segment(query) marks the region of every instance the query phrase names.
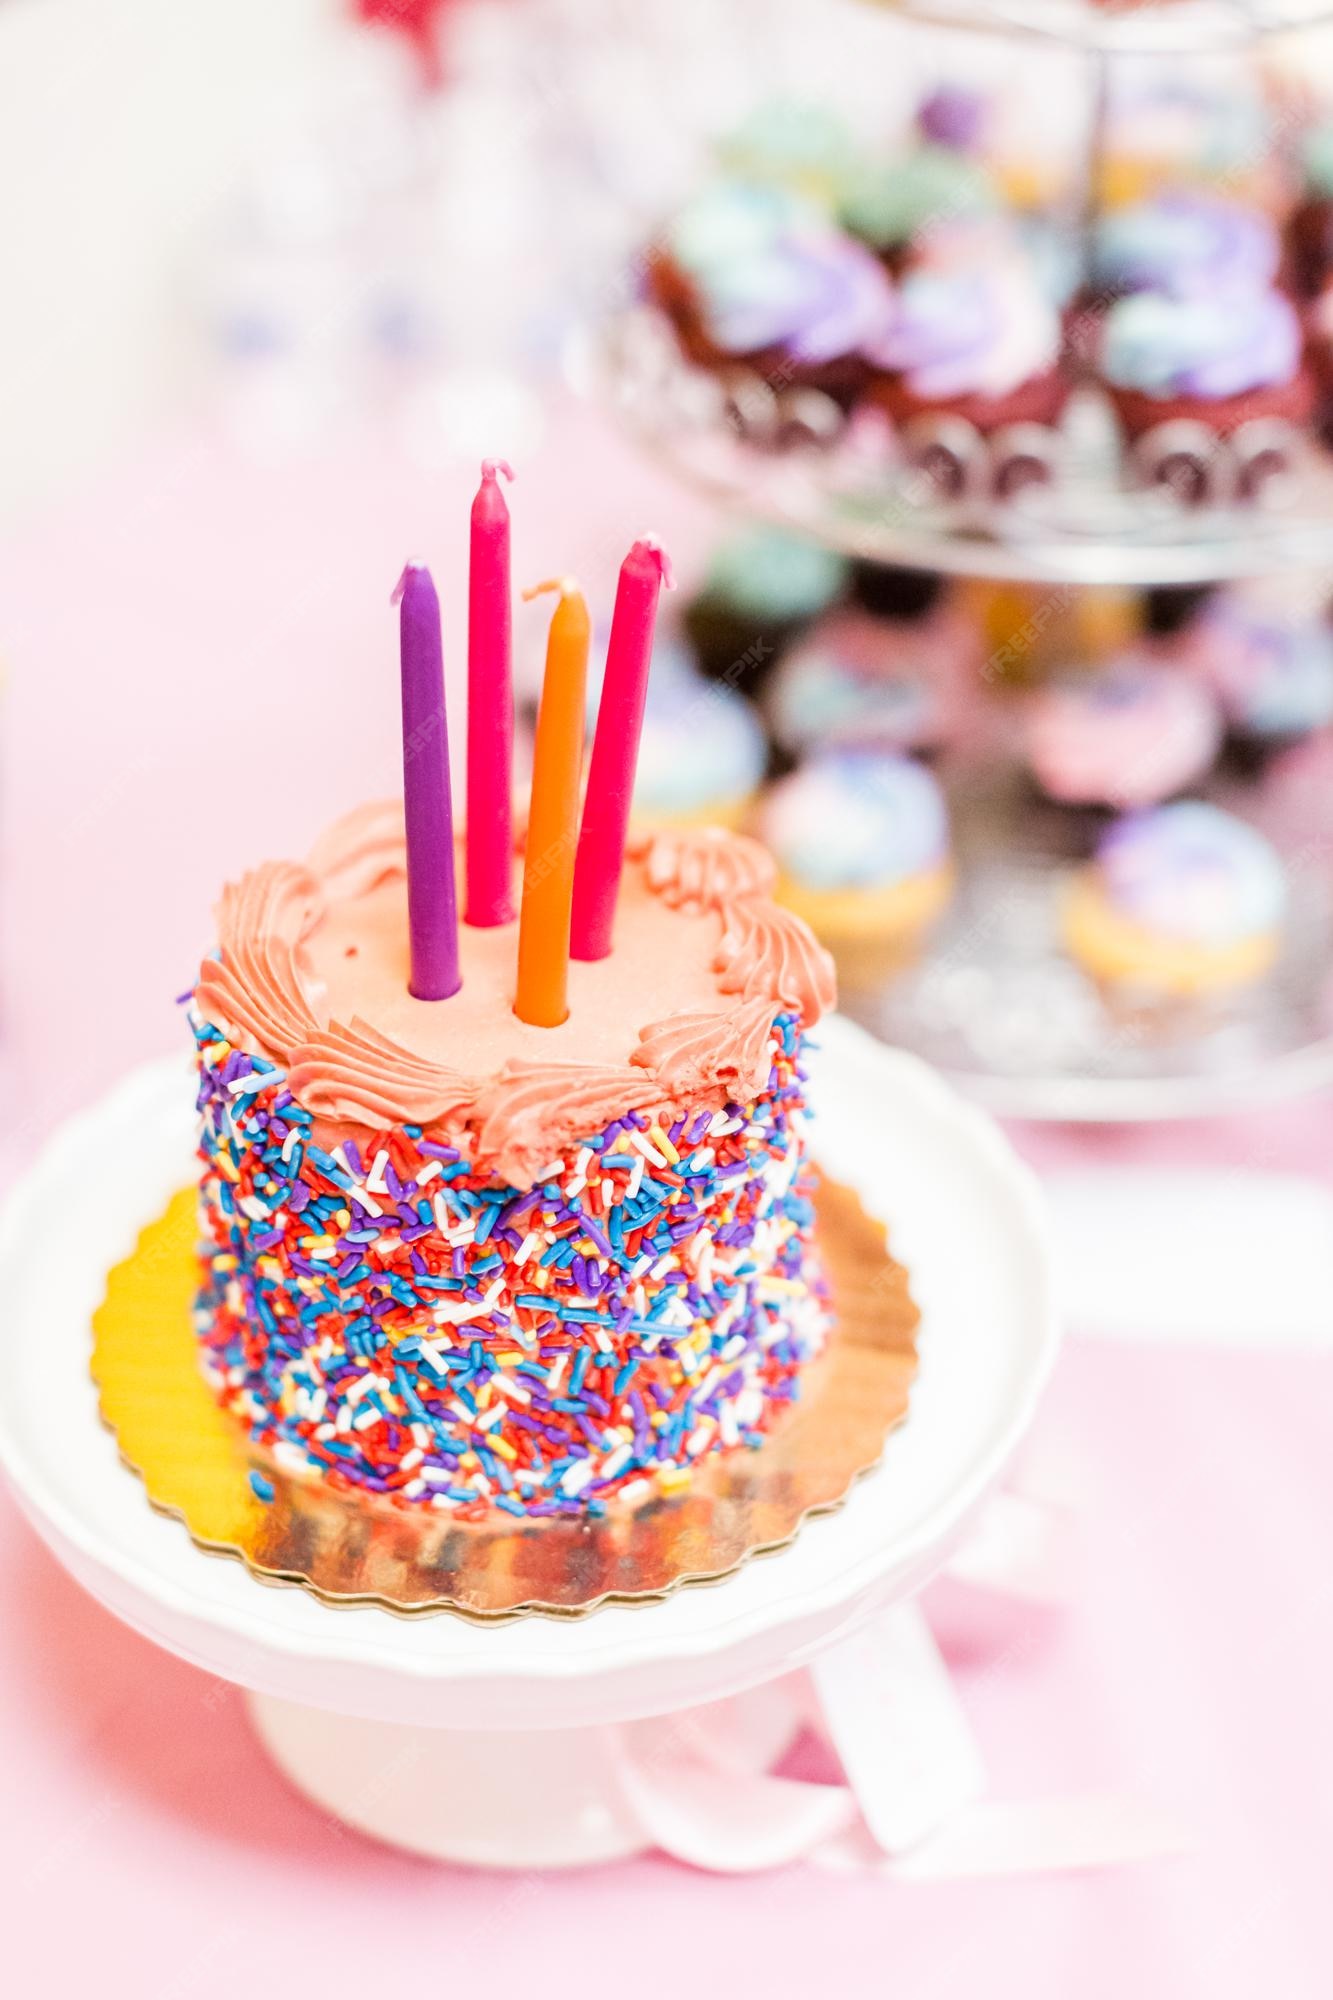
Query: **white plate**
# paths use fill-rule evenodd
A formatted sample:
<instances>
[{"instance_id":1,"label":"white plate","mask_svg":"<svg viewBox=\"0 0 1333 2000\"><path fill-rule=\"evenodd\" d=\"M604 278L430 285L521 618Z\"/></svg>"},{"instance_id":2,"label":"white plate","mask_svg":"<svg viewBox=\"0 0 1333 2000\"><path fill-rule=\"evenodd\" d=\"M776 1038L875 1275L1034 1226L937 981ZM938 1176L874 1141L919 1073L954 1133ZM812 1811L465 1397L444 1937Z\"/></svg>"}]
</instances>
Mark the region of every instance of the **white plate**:
<instances>
[{"instance_id":1,"label":"white plate","mask_svg":"<svg viewBox=\"0 0 1333 2000\"><path fill-rule=\"evenodd\" d=\"M1057 1340L1044 1219L1035 1183L985 1116L962 1102L916 1059L886 1049L836 1018L821 1025L813 1082L820 1159L886 1220L922 1310L921 1367L907 1422L889 1441L884 1461L835 1515L806 1523L794 1546L713 1587L690 1587L662 1605L606 1608L575 1624L535 1618L488 1630L446 1615L402 1620L374 1607L329 1609L298 1588L261 1585L233 1559L200 1554L178 1522L154 1513L100 1421L89 1371L90 1323L109 1270L192 1171L192 1083L184 1060L144 1067L60 1132L15 1192L0 1225L0 1460L31 1520L82 1584L131 1625L209 1670L271 1695L361 1716L456 1728L564 1727L669 1711L720 1697L795 1667L891 1599L914 1589L944 1559L1021 1438L1053 1359Z\"/></svg>"}]
</instances>

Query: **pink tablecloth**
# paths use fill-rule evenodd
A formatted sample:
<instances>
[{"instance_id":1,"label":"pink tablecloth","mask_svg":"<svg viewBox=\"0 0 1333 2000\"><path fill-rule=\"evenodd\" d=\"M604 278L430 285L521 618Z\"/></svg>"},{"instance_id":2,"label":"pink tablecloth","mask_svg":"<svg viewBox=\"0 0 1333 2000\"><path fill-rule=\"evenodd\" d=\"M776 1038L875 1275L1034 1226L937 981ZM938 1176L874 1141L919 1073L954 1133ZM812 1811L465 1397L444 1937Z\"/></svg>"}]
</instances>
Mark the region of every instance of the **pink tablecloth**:
<instances>
[{"instance_id":1,"label":"pink tablecloth","mask_svg":"<svg viewBox=\"0 0 1333 2000\"><path fill-rule=\"evenodd\" d=\"M1329 1372L1318 1358L1074 1345L1063 1359L1039 1428L1085 1464L1091 1480L1081 1598L1067 1615L975 1621L957 1592L931 1601L999 1791L1008 1798L1098 1787L1138 1789L1179 1810L1197 1837L1186 1857L1098 1875L922 1889L795 1870L774 1878L720 1881L651 1859L575 1878L471 1878L401 1857L331 1825L286 1788L252 1740L237 1696L130 1635L80 1595L1 1501L0 1860L8 1965L54 1993L220 1994L311 1985L339 1994L500 1984L538 1992L721 1990L890 1992L1121 2000L1130 1993L1323 2000L1333 1976L1327 1873L1333 1837L1333 1588L1327 1579ZM302 847L322 817L395 780L394 634L386 597L405 552L425 553L441 571L455 657L467 475L430 475L366 454L263 469L201 441L163 451L0 548L0 651L8 665L3 917L8 1090L2 1161L11 1172L61 1116L139 1059L179 1044L170 998L191 979L219 882L242 863ZM563 418L515 493L520 575L575 568L605 601L628 533L654 525L688 563L708 525L696 508L615 448ZM1328 1115L1308 1108L1209 1135L1206 1155L1308 1167L1327 1159ZM1199 1157L1202 1134L1100 1142L1124 1157Z\"/></svg>"}]
</instances>

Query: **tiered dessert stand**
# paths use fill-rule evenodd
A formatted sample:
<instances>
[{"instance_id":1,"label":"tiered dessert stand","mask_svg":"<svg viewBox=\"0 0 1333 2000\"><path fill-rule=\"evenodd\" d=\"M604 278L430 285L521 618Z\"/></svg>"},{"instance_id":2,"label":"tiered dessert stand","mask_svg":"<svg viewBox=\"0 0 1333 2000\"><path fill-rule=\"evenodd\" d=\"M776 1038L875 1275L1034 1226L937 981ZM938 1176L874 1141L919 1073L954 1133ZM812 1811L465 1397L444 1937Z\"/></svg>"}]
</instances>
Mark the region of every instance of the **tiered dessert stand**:
<instances>
[{"instance_id":1,"label":"tiered dessert stand","mask_svg":"<svg viewBox=\"0 0 1333 2000\"><path fill-rule=\"evenodd\" d=\"M744 370L709 374L685 363L671 328L651 306L637 306L574 341L570 371L674 474L746 516L800 533L863 561L1038 587L1056 604L1072 589L1183 587L1324 569L1333 551L1333 454L1285 428L1254 424L1220 443L1190 424L1165 426L1127 455L1109 406L1094 384L1076 391L1057 430L1021 424L988 447L959 423L895 442L873 414L845 417L827 396L804 389L775 387ZM1119 1032L1058 949L1054 857L1029 843L1021 799L978 799L972 769L960 788L972 859L964 850L963 895L921 967L873 996L843 996L850 1013L898 1045L915 1049L992 1109L1021 1117L1112 1121L1195 1116L1274 1101L1333 1084L1329 882L1308 867L1296 871L1288 947L1264 988L1225 1017L1160 1041ZM1085 0L905 0L896 10L927 24L1054 43L1081 54L1089 81L1083 231L1095 224L1110 69L1118 55L1179 57L1248 49L1262 39L1333 19L1325 0L1175 0L1116 8Z\"/></svg>"},{"instance_id":2,"label":"tiered dessert stand","mask_svg":"<svg viewBox=\"0 0 1333 2000\"><path fill-rule=\"evenodd\" d=\"M583 1619L530 1615L509 1623L475 1623L448 1612L400 1616L374 1605L331 1607L295 1585L263 1585L235 1560L194 1547L181 1521L155 1513L101 1421L90 1371L90 1323L111 1267L193 1171L192 1075L183 1061L141 1069L59 1134L17 1190L0 1225L0 1461L28 1518L75 1577L101 1602L156 1643L247 1689L258 1732L296 1783L346 1821L419 1852L480 1863L526 1866L583 1863L630 1852L653 1841L625 1772L675 1757L682 1714L776 1681L836 1646L921 1586L963 1538L1022 1437L1055 1354L1056 1335L1043 1216L1034 1183L981 1113L964 1105L916 1059L887 1051L836 1017L823 1024L814 1087L823 1164L885 1218L921 1309L920 1368L907 1421L838 1512L807 1520L789 1548L751 1561L715 1587L686 1587L650 1606L608 1604ZM755 1773L766 1768L791 1729L790 1711L758 1696L728 1712L730 1752ZM88 1173L88 1161L115 1161L115 1175ZM636 1718L671 1717L645 1733Z\"/></svg>"}]
</instances>

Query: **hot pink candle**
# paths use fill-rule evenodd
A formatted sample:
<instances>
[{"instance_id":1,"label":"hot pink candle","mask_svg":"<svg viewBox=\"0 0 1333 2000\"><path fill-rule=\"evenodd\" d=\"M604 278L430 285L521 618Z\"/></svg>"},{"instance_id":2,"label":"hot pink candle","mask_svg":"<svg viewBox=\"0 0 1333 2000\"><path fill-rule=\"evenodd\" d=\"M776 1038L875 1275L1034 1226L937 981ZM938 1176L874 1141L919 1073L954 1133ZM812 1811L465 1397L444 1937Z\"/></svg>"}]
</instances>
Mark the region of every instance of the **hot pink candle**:
<instances>
[{"instance_id":1,"label":"hot pink candle","mask_svg":"<svg viewBox=\"0 0 1333 2000\"><path fill-rule=\"evenodd\" d=\"M473 926L492 927L509 922L515 915L511 891L512 837L511 802L513 726L510 516L497 476L514 477L507 462L486 460L471 513L469 589L466 887L465 920Z\"/></svg>"},{"instance_id":2,"label":"hot pink candle","mask_svg":"<svg viewBox=\"0 0 1333 2000\"><path fill-rule=\"evenodd\" d=\"M634 543L620 570L576 858L571 935L571 956L584 961L605 958L611 951L616 906L632 797L660 590L673 584L669 562L655 539L646 536Z\"/></svg>"}]
</instances>

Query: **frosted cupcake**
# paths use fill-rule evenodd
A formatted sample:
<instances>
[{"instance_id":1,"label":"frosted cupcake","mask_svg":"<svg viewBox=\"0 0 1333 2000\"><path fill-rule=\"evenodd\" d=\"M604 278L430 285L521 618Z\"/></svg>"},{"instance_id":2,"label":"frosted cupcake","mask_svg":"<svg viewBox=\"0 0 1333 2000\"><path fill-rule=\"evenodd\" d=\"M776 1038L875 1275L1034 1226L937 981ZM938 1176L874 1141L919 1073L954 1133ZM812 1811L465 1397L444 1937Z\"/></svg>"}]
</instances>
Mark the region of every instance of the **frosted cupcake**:
<instances>
[{"instance_id":1,"label":"frosted cupcake","mask_svg":"<svg viewBox=\"0 0 1333 2000\"><path fill-rule=\"evenodd\" d=\"M1282 252L1276 225L1264 213L1207 191L1177 189L1108 213L1099 222L1094 240L1093 281L1102 296L1117 296L1146 291L1215 299L1239 290L1263 290L1277 277Z\"/></svg>"},{"instance_id":2,"label":"frosted cupcake","mask_svg":"<svg viewBox=\"0 0 1333 2000\"><path fill-rule=\"evenodd\" d=\"M998 206L996 190L984 168L967 154L945 145L925 144L893 161L865 166L850 177L840 204L840 219L849 232L876 253L895 274L901 272L940 229L962 218L995 214Z\"/></svg>"},{"instance_id":3,"label":"frosted cupcake","mask_svg":"<svg viewBox=\"0 0 1333 2000\"><path fill-rule=\"evenodd\" d=\"M1099 369L1130 442L1169 422L1186 418L1219 435L1229 435L1242 425L1263 418L1301 426L1312 416L1314 402L1313 382L1304 364L1300 321L1290 301L1275 289L1254 289L1233 292L1223 300L1202 296L1170 296L1161 292L1141 292L1115 302L1105 317L1100 346ZM1158 469L1169 477L1169 461Z\"/></svg>"},{"instance_id":4,"label":"frosted cupcake","mask_svg":"<svg viewBox=\"0 0 1333 2000\"><path fill-rule=\"evenodd\" d=\"M1149 57L1109 64L1111 85L1100 194L1106 207L1149 199L1165 187L1221 187L1270 213L1280 211L1287 195L1287 179L1275 146L1272 113L1248 64L1210 65L1205 75Z\"/></svg>"},{"instance_id":5,"label":"frosted cupcake","mask_svg":"<svg viewBox=\"0 0 1333 2000\"><path fill-rule=\"evenodd\" d=\"M1212 697L1188 674L1132 655L1088 673L1055 682L1033 697L1026 717L1025 742L1029 766L1042 793L1062 806L1117 811L1158 804L1193 785L1211 766L1221 744L1221 720Z\"/></svg>"},{"instance_id":6,"label":"frosted cupcake","mask_svg":"<svg viewBox=\"0 0 1333 2000\"><path fill-rule=\"evenodd\" d=\"M854 166L855 147L845 122L824 104L786 97L771 99L758 106L719 144L718 155L727 171L743 181L781 186L831 209Z\"/></svg>"},{"instance_id":7,"label":"frosted cupcake","mask_svg":"<svg viewBox=\"0 0 1333 2000\"><path fill-rule=\"evenodd\" d=\"M950 261L916 267L897 286L894 312L883 336L866 350L877 371L869 393L900 426L924 419L962 418L985 437L1017 423L1053 424L1061 414L1069 386L1060 368L1061 326L1059 314L1026 260L1012 253L969 265Z\"/></svg>"},{"instance_id":8,"label":"frosted cupcake","mask_svg":"<svg viewBox=\"0 0 1333 2000\"><path fill-rule=\"evenodd\" d=\"M777 388L817 388L847 406L856 398L869 373L863 350L882 332L892 310L892 288L878 260L865 248L783 194L770 189L714 189L677 220L649 274L649 289L671 316L686 354L700 366L747 368Z\"/></svg>"},{"instance_id":9,"label":"frosted cupcake","mask_svg":"<svg viewBox=\"0 0 1333 2000\"><path fill-rule=\"evenodd\" d=\"M947 810L941 790L930 772L908 758L866 749L843 748L820 753L769 789L759 811L757 830L774 855L779 869L778 897L808 921L836 955L841 979L851 986L873 984L910 959L951 898L953 878Z\"/></svg>"},{"instance_id":10,"label":"frosted cupcake","mask_svg":"<svg viewBox=\"0 0 1333 2000\"><path fill-rule=\"evenodd\" d=\"M1197 619L1184 646L1221 706L1232 757L1246 769L1260 769L1270 758L1333 721L1333 633L1323 619L1287 606L1272 593L1234 591L1219 595Z\"/></svg>"},{"instance_id":11,"label":"frosted cupcake","mask_svg":"<svg viewBox=\"0 0 1333 2000\"><path fill-rule=\"evenodd\" d=\"M757 527L719 545L710 559L701 589L686 604L682 622L701 669L709 678L724 679L745 693L758 694L782 649L846 592L850 567L843 556L781 531Z\"/></svg>"},{"instance_id":12,"label":"frosted cupcake","mask_svg":"<svg viewBox=\"0 0 1333 2000\"><path fill-rule=\"evenodd\" d=\"M928 755L940 749L956 725L962 660L941 656L934 619L900 623L846 611L824 619L782 659L766 692L764 708L771 734L781 750L793 759L827 747L863 746Z\"/></svg>"},{"instance_id":13,"label":"frosted cupcake","mask_svg":"<svg viewBox=\"0 0 1333 2000\"><path fill-rule=\"evenodd\" d=\"M1287 903L1287 886L1280 861L1268 842L1248 825L1216 807L1194 800L1128 816L1108 830L1092 863L1075 878L1064 909L1064 937L1069 954L1112 996L1136 1000L1181 1000L1234 991L1262 978L1277 957Z\"/></svg>"}]
</instances>

